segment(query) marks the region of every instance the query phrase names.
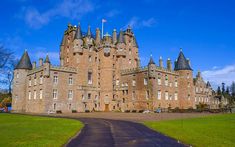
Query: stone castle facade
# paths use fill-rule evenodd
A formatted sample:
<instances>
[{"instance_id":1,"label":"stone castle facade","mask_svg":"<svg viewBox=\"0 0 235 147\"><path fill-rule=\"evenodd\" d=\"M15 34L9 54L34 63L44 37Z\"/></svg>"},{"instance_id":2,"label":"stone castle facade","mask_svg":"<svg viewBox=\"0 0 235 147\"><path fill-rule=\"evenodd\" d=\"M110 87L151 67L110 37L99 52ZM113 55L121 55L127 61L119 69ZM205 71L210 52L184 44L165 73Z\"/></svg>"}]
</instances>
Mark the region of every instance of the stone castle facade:
<instances>
[{"instance_id":1,"label":"stone castle facade","mask_svg":"<svg viewBox=\"0 0 235 147\"><path fill-rule=\"evenodd\" d=\"M155 110L158 108L195 108L197 104L204 103L209 105L219 103L213 98L212 89L209 82L205 84L199 72L196 78L193 78L193 71L190 65L190 61L186 59L182 51L180 51L178 59L174 62L174 69L170 59L167 60L167 67L163 67L163 59L159 58L159 64L156 64L151 56L148 66L140 67L140 60L138 50L138 44L130 26L124 31L118 32L114 29L112 35L106 34L102 38L98 27L94 36L89 25L87 34L83 34L80 25L74 26L69 24L67 29L64 34L60 47L60 66L55 66L51 65L48 55L44 61L41 57L37 66L35 61L32 64L26 50L14 71L13 96L13 111L18 112L24 112L43 113L61 111L65 113L75 111L79 112L90 111L112 111Z\"/></svg>"}]
</instances>

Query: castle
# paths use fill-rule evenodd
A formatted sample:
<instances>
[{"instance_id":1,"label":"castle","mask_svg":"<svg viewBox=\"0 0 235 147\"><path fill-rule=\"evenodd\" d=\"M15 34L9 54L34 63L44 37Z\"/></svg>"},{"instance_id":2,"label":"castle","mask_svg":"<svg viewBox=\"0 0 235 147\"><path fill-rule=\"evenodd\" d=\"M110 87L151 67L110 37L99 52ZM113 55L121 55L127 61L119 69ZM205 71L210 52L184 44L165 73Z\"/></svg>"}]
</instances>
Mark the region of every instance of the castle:
<instances>
[{"instance_id":1,"label":"castle","mask_svg":"<svg viewBox=\"0 0 235 147\"><path fill-rule=\"evenodd\" d=\"M184 109L191 108L195 108L197 104L202 103L210 105L216 105L220 102L213 97L212 90L209 82L205 83L202 78L199 72L196 78L193 78L193 71L190 64L190 60L186 59L181 49L177 60L174 63L174 69L172 66L172 62L169 58L166 63L167 67L163 67L163 60L160 56L159 64L155 63L151 56L147 67L141 67L138 51L138 44L130 26L124 31L118 32L114 29L112 35L106 34L102 37L99 28L97 28L94 36L89 25L86 34L82 33L80 25L76 26L69 24L64 33L60 48L60 66L55 66L51 65L48 54L45 59L39 58L39 66L34 61L32 64L26 50L14 71L13 92L13 100L12 104L14 112L22 112L43 113L60 111L64 113L75 111L79 112L92 111L128 111L155 110L158 108L180 108Z\"/></svg>"}]
</instances>

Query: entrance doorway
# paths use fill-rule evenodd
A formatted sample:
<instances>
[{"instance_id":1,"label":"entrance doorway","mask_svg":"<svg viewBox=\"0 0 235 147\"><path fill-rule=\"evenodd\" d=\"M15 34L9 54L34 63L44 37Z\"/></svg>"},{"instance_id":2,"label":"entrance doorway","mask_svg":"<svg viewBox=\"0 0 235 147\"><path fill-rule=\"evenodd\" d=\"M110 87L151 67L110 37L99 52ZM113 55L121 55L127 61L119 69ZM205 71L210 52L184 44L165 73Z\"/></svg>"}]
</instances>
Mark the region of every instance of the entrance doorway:
<instances>
[{"instance_id":1,"label":"entrance doorway","mask_svg":"<svg viewBox=\"0 0 235 147\"><path fill-rule=\"evenodd\" d=\"M109 104L105 104L105 112L108 112L109 110Z\"/></svg>"}]
</instances>

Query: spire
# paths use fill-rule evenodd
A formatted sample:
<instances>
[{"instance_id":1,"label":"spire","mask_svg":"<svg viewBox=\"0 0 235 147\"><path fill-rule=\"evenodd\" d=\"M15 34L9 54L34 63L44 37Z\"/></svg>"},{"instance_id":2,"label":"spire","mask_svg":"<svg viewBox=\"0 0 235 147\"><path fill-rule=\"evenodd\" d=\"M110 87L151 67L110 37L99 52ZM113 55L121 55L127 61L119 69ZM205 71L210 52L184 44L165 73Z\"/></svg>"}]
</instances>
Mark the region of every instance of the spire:
<instances>
[{"instance_id":1,"label":"spire","mask_svg":"<svg viewBox=\"0 0 235 147\"><path fill-rule=\"evenodd\" d=\"M47 53L46 58L44 62L45 63L50 63L49 57Z\"/></svg>"},{"instance_id":2,"label":"spire","mask_svg":"<svg viewBox=\"0 0 235 147\"><path fill-rule=\"evenodd\" d=\"M91 29L90 25L88 26L87 37L92 37Z\"/></svg>"},{"instance_id":3,"label":"spire","mask_svg":"<svg viewBox=\"0 0 235 147\"><path fill-rule=\"evenodd\" d=\"M206 87L207 85L207 88L211 87L211 85L209 81L208 80Z\"/></svg>"},{"instance_id":4,"label":"spire","mask_svg":"<svg viewBox=\"0 0 235 147\"><path fill-rule=\"evenodd\" d=\"M192 70L188 62L183 53L182 49L181 48L179 56L175 65L175 69L173 69L177 71L178 70Z\"/></svg>"},{"instance_id":5,"label":"spire","mask_svg":"<svg viewBox=\"0 0 235 147\"><path fill-rule=\"evenodd\" d=\"M23 55L15 68L16 69L26 69L31 70L32 69L32 65L27 51L25 51Z\"/></svg>"},{"instance_id":6,"label":"spire","mask_svg":"<svg viewBox=\"0 0 235 147\"><path fill-rule=\"evenodd\" d=\"M117 43L124 43L124 39L123 32L121 29L119 34Z\"/></svg>"},{"instance_id":7,"label":"spire","mask_svg":"<svg viewBox=\"0 0 235 147\"><path fill-rule=\"evenodd\" d=\"M137 42L135 36L133 36L133 46L138 48L139 47Z\"/></svg>"},{"instance_id":8,"label":"spire","mask_svg":"<svg viewBox=\"0 0 235 147\"><path fill-rule=\"evenodd\" d=\"M73 39L82 39L82 33L80 25L80 23L78 23L77 29L75 34L75 38Z\"/></svg>"},{"instance_id":9,"label":"spire","mask_svg":"<svg viewBox=\"0 0 235 147\"><path fill-rule=\"evenodd\" d=\"M153 59L151 54L150 59L150 60L148 64L148 65L152 64L156 64L155 63Z\"/></svg>"}]
</instances>

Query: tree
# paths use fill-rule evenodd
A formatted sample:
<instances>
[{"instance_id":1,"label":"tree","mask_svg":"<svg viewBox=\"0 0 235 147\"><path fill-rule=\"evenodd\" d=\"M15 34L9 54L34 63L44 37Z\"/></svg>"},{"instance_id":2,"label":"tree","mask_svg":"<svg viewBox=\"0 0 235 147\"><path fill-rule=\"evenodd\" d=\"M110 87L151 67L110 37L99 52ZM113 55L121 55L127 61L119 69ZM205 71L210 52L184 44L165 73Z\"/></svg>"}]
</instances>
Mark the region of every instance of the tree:
<instances>
[{"instance_id":1,"label":"tree","mask_svg":"<svg viewBox=\"0 0 235 147\"><path fill-rule=\"evenodd\" d=\"M226 93L225 92L225 83L222 83L222 94Z\"/></svg>"},{"instance_id":2,"label":"tree","mask_svg":"<svg viewBox=\"0 0 235 147\"><path fill-rule=\"evenodd\" d=\"M231 95L235 101L235 82L233 80L231 87L230 86Z\"/></svg>"},{"instance_id":3,"label":"tree","mask_svg":"<svg viewBox=\"0 0 235 147\"><path fill-rule=\"evenodd\" d=\"M220 86L218 86L217 91L217 95L221 95L221 90Z\"/></svg>"},{"instance_id":4,"label":"tree","mask_svg":"<svg viewBox=\"0 0 235 147\"><path fill-rule=\"evenodd\" d=\"M4 67L7 63L9 59L10 59L13 54L13 53L8 50L9 49L4 48L4 46L2 45L0 45L0 60L1 58L0 63L0 69Z\"/></svg>"},{"instance_id":5,"label":"tree","mask_svg":"<svg viewBox=\"0 0 235 147\"><path fill-rule=\"evenodd\" d=\"M226 92L224 92L228 95L230 95L229 85L228 87L227 85Z\"/></svg>"},{"instance_id":6,"label":"tree","mask_svg":"<svg viewBox=\"0 0 235 147\"><path fill-rule=\"evenodd\" d=\"M10 93L11 95L12 88L12 84L14 76L14 70L18 62L18 60L13 58L12 56L1 70L0 68L0 73L2 78L0 82L0 83L5 85L7 87L9 95Z\"/></svg>"}]
</instances>

